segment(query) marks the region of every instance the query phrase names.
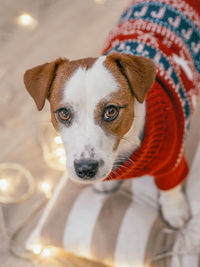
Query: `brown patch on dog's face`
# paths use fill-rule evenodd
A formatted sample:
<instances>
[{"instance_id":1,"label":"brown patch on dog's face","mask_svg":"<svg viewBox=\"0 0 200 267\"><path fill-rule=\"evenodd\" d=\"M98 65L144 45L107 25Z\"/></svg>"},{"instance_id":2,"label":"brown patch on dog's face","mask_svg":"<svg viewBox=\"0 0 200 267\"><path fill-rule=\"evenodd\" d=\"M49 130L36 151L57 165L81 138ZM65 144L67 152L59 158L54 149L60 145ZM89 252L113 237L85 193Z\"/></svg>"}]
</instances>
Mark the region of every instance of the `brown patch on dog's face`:
<instances>
[{"instance_id":1,"label":"brown patch on dog's face","mask_svg":"<svg viewBox=\"0 0 200 267\"><path fill-rule=\"evenodd\" d=\"M67 63L61 65L57 71L57 74L54 80L52 87L51 93L48 99L50 103L51 111L51 120L55 128L58 128L58 124L57 120L55 116L55 111L60 108L62 107L62 105L64 89L66 83L79 67L81 67L85 69L86 70L92 67L95 62L98 58L87 58L85 59L77 60L73 61L65 62Z\"/></svg>"},{"instance_id":2,"label":"brown patch on dog's face","mask_svg":"<svg viewBox=\"0 0 200 267\"><path fill-rule=\"evenodd\" d=\"M134 97L131 92L127 84L126 80L121 74L118 67L108 58L104 61L104 64L112 73L114 77L120 85L120 89L116 92L111 94L108 98L102 100L97 107L95 111L95 120L108 134L116 136L116 143L114 149L115 151L119 144L121 139L130 129L133 123L134 117ZM114 120L109 122L102 120L102 114L106 107L111 106L109 105L113 106L120 107L118 117Z\"/></svg>"},{"instance_id":3,"label":"brown patch on dog's face","mask_svg":"<svg viewBox=\"0 0 200 267\"><path fill-rule=\"evenodd\" d=\"M147 58L129 55L117 53L113 53L107 57L104 63L105 67L111 72L116 80L119 84L120 88L117 92L110 95L109 101L106 99L102 100L97 107L95 113L95 118L97 123L109 134L113 135L117 137L116 142L114 149L117 149L121 139L130 129L133 123L134 119L134 103L135 97L140 104L144 101L146 94L151 87L155 79L156 69L154 64L151 60ZM120 108L118 117L114 120L109 122L102 120L102 112L108 105L113 105L124 108Z\"/></svg>"},{"instance_id":4,"label":"brown patch on dog's face","mask_svg":"<svg viewBox=\"0 0 200 267\"><path fill-rule=\"evenodd\" d=\"M81 67L87 70L92 67L96 60L96 58L89 58L71 61L67 59L58 58L54 61L40 65L26 71L24 75L24 81L26 89L33 98L39 111L44 107L46 98L49 100L51 106L52 118L52 122L55 128L56 126L56 121L54 116L53 111L58 107L62 100L64 85L67 80L71 77L78 67Z\"/></svg>"},{"instance_id":5,"label":"brown patch on dog's face","mask_svg":"<svg viewBox=\"0 0 200 267\"><path fill-rule=\"evenodd\" d=\"M116 52L111 54L107 57L107 63L106 63L108 67L114 74L117 80L121 78L120 77L119 73L124 77L132 94L133 94L139 103L143 103L146 95L148 91L152 86L155 80L156 74L156 66L153 61L149 58ZM118 71L116 71L116 65L118 69Z\"/></svg>"}]
</instances>

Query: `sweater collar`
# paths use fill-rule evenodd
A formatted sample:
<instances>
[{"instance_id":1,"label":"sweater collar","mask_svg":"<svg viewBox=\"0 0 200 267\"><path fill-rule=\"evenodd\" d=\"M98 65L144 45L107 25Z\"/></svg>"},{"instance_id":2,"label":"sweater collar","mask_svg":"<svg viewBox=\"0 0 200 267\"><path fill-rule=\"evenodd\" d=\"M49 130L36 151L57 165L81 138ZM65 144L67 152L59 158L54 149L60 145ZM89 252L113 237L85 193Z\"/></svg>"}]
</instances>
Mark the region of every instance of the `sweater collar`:
<instances>
[{"instance_id":1,"label":"sweater collar","mask_svg":"<svg viewBox=\"0 0 200 267\"><path fill-rule=\"evenodd\" d=\"M110 173L108 177L104 180L120 179L124 179L142 176L148 174L153 175L160 172L164 168L169 167L167 168L173 167L174 162L180 158L180 148L183 144L184 130L184 115L178 94L176 93L170 80L163 77L158 72L156 81L148 93L146 99L146 119L144 133L144 138L139 148L119 167Z\"/></svg>"}]
</instances>

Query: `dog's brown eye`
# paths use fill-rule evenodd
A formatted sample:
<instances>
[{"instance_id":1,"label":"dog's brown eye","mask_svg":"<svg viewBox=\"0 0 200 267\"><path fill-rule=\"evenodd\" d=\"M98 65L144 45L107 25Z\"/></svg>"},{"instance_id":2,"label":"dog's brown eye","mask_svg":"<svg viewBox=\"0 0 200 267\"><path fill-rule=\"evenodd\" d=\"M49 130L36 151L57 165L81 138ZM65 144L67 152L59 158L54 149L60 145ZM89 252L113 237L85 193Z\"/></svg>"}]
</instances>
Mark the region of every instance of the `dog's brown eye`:
<instances>
[{"instance_id":1,"label":"dog's brown eye","mask_svg":"<svg viewBox=\"0 0 200 267\"><path fill-rule=\"evenodd\" d=\"M111 106L107 106L104 110L104 111L102 115L103 120L107 122L113 121L114 120L118 117L119 113L119 107L113 106L115 105L109 105Z\"/></svg>"},{"instance_id":2,"label":"dog's brown eye","mask_svg":"<svg viewBox=\"0 0 200 267\"><path fill-rule=\"evenodd\" d=\"M65 108L62 108L56 111L58 119L62 122L70 122L71 120L72 115L69 109Z\"/></svg>"}]
</instances>

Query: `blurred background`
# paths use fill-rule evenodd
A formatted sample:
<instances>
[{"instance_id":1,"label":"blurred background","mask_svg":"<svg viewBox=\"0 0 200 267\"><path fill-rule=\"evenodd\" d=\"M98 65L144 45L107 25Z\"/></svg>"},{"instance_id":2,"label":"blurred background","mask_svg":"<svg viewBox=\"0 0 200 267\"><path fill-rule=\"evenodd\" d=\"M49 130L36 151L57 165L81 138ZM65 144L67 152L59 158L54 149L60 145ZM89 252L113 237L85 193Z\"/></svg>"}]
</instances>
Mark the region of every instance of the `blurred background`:
<instances>
[{"instance_id":1,"label":"blurred background","mask_svg":"<svg viewBox=\"0 0 200 267\"><path fill-rule=\"evenodd\" d=\"M91 56L99 56L109 31L117 22L122 11L128 2L127 0L14 0L0 0L0 192L0 200L2 204L0 208L0 265L5 267L10 266L29 266L27 262L13 256L10 252L9 242L11 237L44 199L48 198L61 175L64 161L63 151L56 133L51 132L49 118L49 107L47 103L43 111L39 113L36 108L32 99L25 90L23 83L23 75L25 70L39 64L53 60L58 57L66 57L72 59ZM56 160L54 156L48 154L51 149L57 149L56 155L61 164L57 168L51 164ZM3 163L15 163L21 165L5 165ZM52 148L51 138L53 143L57 148ZM16 176L21 180L17 181Z\"/></svg>"},{"instance_id":2,"label":"blurred background","mask_svg":"<svg viewBox=\"0 0 200 267\"><path fill-rule=\"evenodd\" d=\"M38 112L32 99L26 91L23 82L23 75L27 69L53 60L59 57L74 59L100 55L105 41L109 32L116 24L122 11L130 0L18 0L0 0L0 267L25 267L40 266L27 261L20 248L19 242L16 246L18 251L11 250L11 240L15 239L20 231L33 219L36 211L41 210L51 196L53 190L64 170L65 155L60 138L54 131L50 123L48 102L42 111ZM186 152L189 163L191 163L196 150L199 137L199 123L195 124L188 140L189 148ZM73 265L65 264L61 266L92 266L99 267L98 263L90 263L80 259L72 257ZM193 121L199 122L200 108ZM45 266L60 266L49 263Z\"/></svg>"}]
</instances>

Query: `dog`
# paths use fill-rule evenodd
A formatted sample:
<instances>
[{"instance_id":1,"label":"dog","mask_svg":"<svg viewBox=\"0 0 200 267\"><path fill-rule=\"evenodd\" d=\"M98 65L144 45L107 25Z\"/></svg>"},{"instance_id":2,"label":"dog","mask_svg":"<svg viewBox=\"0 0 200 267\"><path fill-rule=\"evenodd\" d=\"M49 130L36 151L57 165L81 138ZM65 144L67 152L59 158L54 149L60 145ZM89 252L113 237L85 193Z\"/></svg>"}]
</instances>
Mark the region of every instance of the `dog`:
<instances>
[{"instance_id":1,"label":"dog","mask_svg":"<svg viewBox=\"0 0 200 267\"><path fill-rule=\"evenodd\" d=\"M70 179L80 183L92 183L96 191L105 191L110 192L118 187L123 179L138 177L148 174L153 176L159 191L159 201L163 217L168 224L176 229L182 227L189 218L189 206L182 190L182 183L188 175L189 169L184 154L184 139L188 131L198 92L198 87L200 80L200 10L195 1L177 0L156 0L146 1L138 0L130 4L125 10L118 25L112 30L106 43L102 55L98 58L88 58L77 60L59 59L33 68L26 71L24 77L25 87L33 98L39 111L42 109L47 98L50 104L52 124L60 134L67 154L66 166Z\"/></svg>"}]
</instances>

